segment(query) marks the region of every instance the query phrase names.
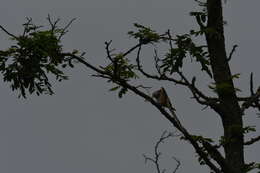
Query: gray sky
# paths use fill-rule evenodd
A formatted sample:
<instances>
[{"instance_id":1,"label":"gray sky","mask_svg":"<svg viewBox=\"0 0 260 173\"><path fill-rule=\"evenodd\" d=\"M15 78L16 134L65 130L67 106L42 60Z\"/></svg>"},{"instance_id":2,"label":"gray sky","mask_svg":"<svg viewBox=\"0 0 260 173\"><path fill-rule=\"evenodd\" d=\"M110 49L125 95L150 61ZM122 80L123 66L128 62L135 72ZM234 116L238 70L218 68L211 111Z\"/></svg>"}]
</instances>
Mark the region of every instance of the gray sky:
<instances>
[{"instance_id":1,"label":"gray sky","mask_svg":"<svg viewBox=\"0 0 260 173\"><path fill-rule=\"evenodd\" d=\"M53 96L30 96L27 100L17 98L17 93L12 92L8 84L1 82L0 88L1 102L0 131L0 172L7 173L81 173L122 172L126 173L139 172L151 172L156 171L151 164L144 164L143 153L152 154L154 143L164 130L174 131L170 124L162 117L156 109L143 100L130 93L122 99L118 99L116 93L107 92L111 85L102 80L90 77L91 71L81 66L69 71L70 80L60 83L55 83L54 88L57 93ZM151 27L161 32L171 29L179 34L189 31L190 27L196 27L194 20L187 14L196 7L194 2L189 0L75 0L71 1L53 0L2 0L0 11L0 24L4 26L11 32L16 34L22 31L21 24L25 22L25 17L32 17L37 24L46 23L45 19L48 14L62 18L64 22L76 17L77 19L64 39L64 46L67 50L78 49L86 52L90 62L103 63L105 53L104 46L104 41L113 39L113 47L120 51L124 50L135 43L125 34L133 28L133 23L137 22ZM232 73L241 72L241 78L235 83L248 95L249 72L254 72L256 85L260 83L259 76L260 75L258 54L260 37L258 33L260 29L258 21L260 1L229 0L225 5L225 18L228 23L226 27L227 51L231 50L233 44L240 45L231 61ZM202 107L189 98L191 94L185 90L170 84L146 81L146 85L152 86L154 91L162 85L173 92L168 93L172 98L181 120L185 126L196 134L215 137L222 134L219 117L210 110L201 111ZM199 166L195 158L194 152L190 145L184 142L173 139L164 144L161 149L164 154L163 164L167 168L175 167L175 162L171 160L171 156L178 158L182 164L179 172L208 172L206 167ZM255 144L251 149L246 149L247 161L260 161L259 150L259 144ZM255 112L251 111L245 118L246 124L259 125L259 119L255 118ZM9 42L6 36L1 32L0 44L2 49L7 47ZM201 79L201 86L205 88L212 81ZM191 65L186 73L199 74ZM145 53L143 58L149 58L149 52Z\"/></svg>"}]
</instances>

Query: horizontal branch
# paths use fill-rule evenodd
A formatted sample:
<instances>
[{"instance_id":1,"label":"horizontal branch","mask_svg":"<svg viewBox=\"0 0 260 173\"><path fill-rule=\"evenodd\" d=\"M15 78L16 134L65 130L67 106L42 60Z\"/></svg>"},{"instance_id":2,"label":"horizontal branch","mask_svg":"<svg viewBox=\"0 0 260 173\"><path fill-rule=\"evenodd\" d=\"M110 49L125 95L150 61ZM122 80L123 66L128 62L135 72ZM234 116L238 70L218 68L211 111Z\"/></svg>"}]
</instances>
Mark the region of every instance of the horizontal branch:
<instances>
[{"instance_id":1,"label":"horizontal branch","mask_svg":"<svg viewBox=\"0 0 260 173\"><path fill-rule=\"evenodd\" d=\"M252 138L248 141L244 142L244 145L250 145L255 143L259 141L260 141L260 136L259 136Z\"/></svg>"},{"instance_id":2,"label":"horizontal branch","mask_svg":"<svg viewBox=\"0 0 260 173\"><path fill-rule=\"evenodd\" d=\"M250 107L255 107L259 109L260 111L260 105L259 101L260 95L260 87L257 92L251 96L245 99L246 100L242 105L242 109L241 107L242 112L243 112Z\"/></svg>"}]
</instances>

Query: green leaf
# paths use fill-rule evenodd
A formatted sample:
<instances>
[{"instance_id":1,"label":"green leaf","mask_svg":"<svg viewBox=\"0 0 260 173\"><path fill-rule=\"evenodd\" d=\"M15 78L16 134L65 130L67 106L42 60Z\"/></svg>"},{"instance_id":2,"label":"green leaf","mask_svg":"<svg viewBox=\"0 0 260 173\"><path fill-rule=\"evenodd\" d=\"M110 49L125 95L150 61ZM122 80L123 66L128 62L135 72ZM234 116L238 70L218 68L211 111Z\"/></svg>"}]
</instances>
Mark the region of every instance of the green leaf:
<instances>
[{"instance_id":1,"label":"green leaf","mask_svg":"<svg viewBox=\"0 0 260 173\"><path fill-rule=\"evenodd\" d=\"M117 87L114 87L108 90L111 91L115 91L121 87L119 86L115 86Z\"/></svg>"},{"instance_id":2,"label":"green leaf","mask_svg":"<svg viewBox=\"0 0 260 173\"><path fill-rule=\"evenodd\" d=\"M160 38L160 35L150 28L137 23L134 23L134 27L135 26L137 30L136 32L134 31L129 31L128 34L130 37L133 37L139 40L142 44L146 44L156 42L158 42Z\"/></svg>"},{"instance_id":3,"label":"green leaf","mask_svg":"<svg viewBox=\"0 0 260 173\"><path fill-rule=\"evenodd\" d=\"M242 74L238 73L231 76L232 79L236 78L236 79L240 78L240 75Z\"/></svg>"},{"instance_id":4,"label":"green leaf","mask_svg":"<svg viewBox=\"0 0 260 173\"><path fill-rule=\"evenodd\" d=\"M257 126L247 126L243 128L243 133L246 134L252 132L256 132L256 131L255 127Z\"/></svg>"},{"instance_id":5,"label":"green leaf","mask_svg":"<svg viewBox=\"0 0 260 173\"><path fill-rule=\"evenodd\" d=\"M127 93L128 89L123 87L119 92L118 94L119 98L122 98L124 94L125 95Z\"/></svg>"}]
</instances>

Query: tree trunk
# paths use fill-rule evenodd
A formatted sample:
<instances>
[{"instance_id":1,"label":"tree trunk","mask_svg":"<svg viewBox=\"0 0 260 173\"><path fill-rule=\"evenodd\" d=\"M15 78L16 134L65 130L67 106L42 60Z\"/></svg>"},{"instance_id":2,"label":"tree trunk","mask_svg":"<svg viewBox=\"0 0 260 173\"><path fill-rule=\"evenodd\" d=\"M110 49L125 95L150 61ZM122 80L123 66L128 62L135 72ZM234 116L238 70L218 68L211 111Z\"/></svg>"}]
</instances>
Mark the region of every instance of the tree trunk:
<instances>
[{"instance_id":1,"label":"tree trunk","mask_svg":"<svg viewBox=\"0 0 260 173\"><path fill-rule=\"evenodd\" d=\"M210 58L210 61L215 82L218 96L222 105L223 113L221 117L224 129L224 137L225 141L224 146L225 157L229 166L230 166L235 173L242 173L243 171L244 162L243 139L243 134L242 127L243 129L242 113L239 105L237 100L235 88L233 82L231 73L225 48L225 44L223 24L223 20L222 7L221 0L207 0L208 23L207 26L209 32L206 33L206 38L208 46ZM219 86L225 86L225 90Z\"/></svg>"}]
</instances>

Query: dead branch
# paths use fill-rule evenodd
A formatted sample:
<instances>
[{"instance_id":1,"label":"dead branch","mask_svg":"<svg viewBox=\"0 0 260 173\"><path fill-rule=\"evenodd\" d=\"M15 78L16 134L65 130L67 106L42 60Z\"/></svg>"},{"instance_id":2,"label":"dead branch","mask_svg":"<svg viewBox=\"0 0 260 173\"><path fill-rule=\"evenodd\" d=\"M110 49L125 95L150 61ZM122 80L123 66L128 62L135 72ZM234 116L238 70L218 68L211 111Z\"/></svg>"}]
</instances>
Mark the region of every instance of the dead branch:
<instances>
[{"instance_id":1,"label":"dead branch","mask_svg":"<svg viewBox=\"0 0 260 173\"><path fill-rule=\"evenodd\" d=\"M144 153L143 156L145 159L145 163L147 163L149 161L153 163L156 167L157 173L164 173L165 171L165 169L162 170L160 167L160 157L162 154L159 150L159 146L167 140L168 138L178 136L171 133L166 132L168 131L164 131L159 139L156 143L154 149L154 156L152 157L146 156ZM174 159L177 163L177 165L174 170L173 173L176 173L179 168L181 163L180 162L179 160L174 157L173 157Z\"/></svg>"}]
</instances>

